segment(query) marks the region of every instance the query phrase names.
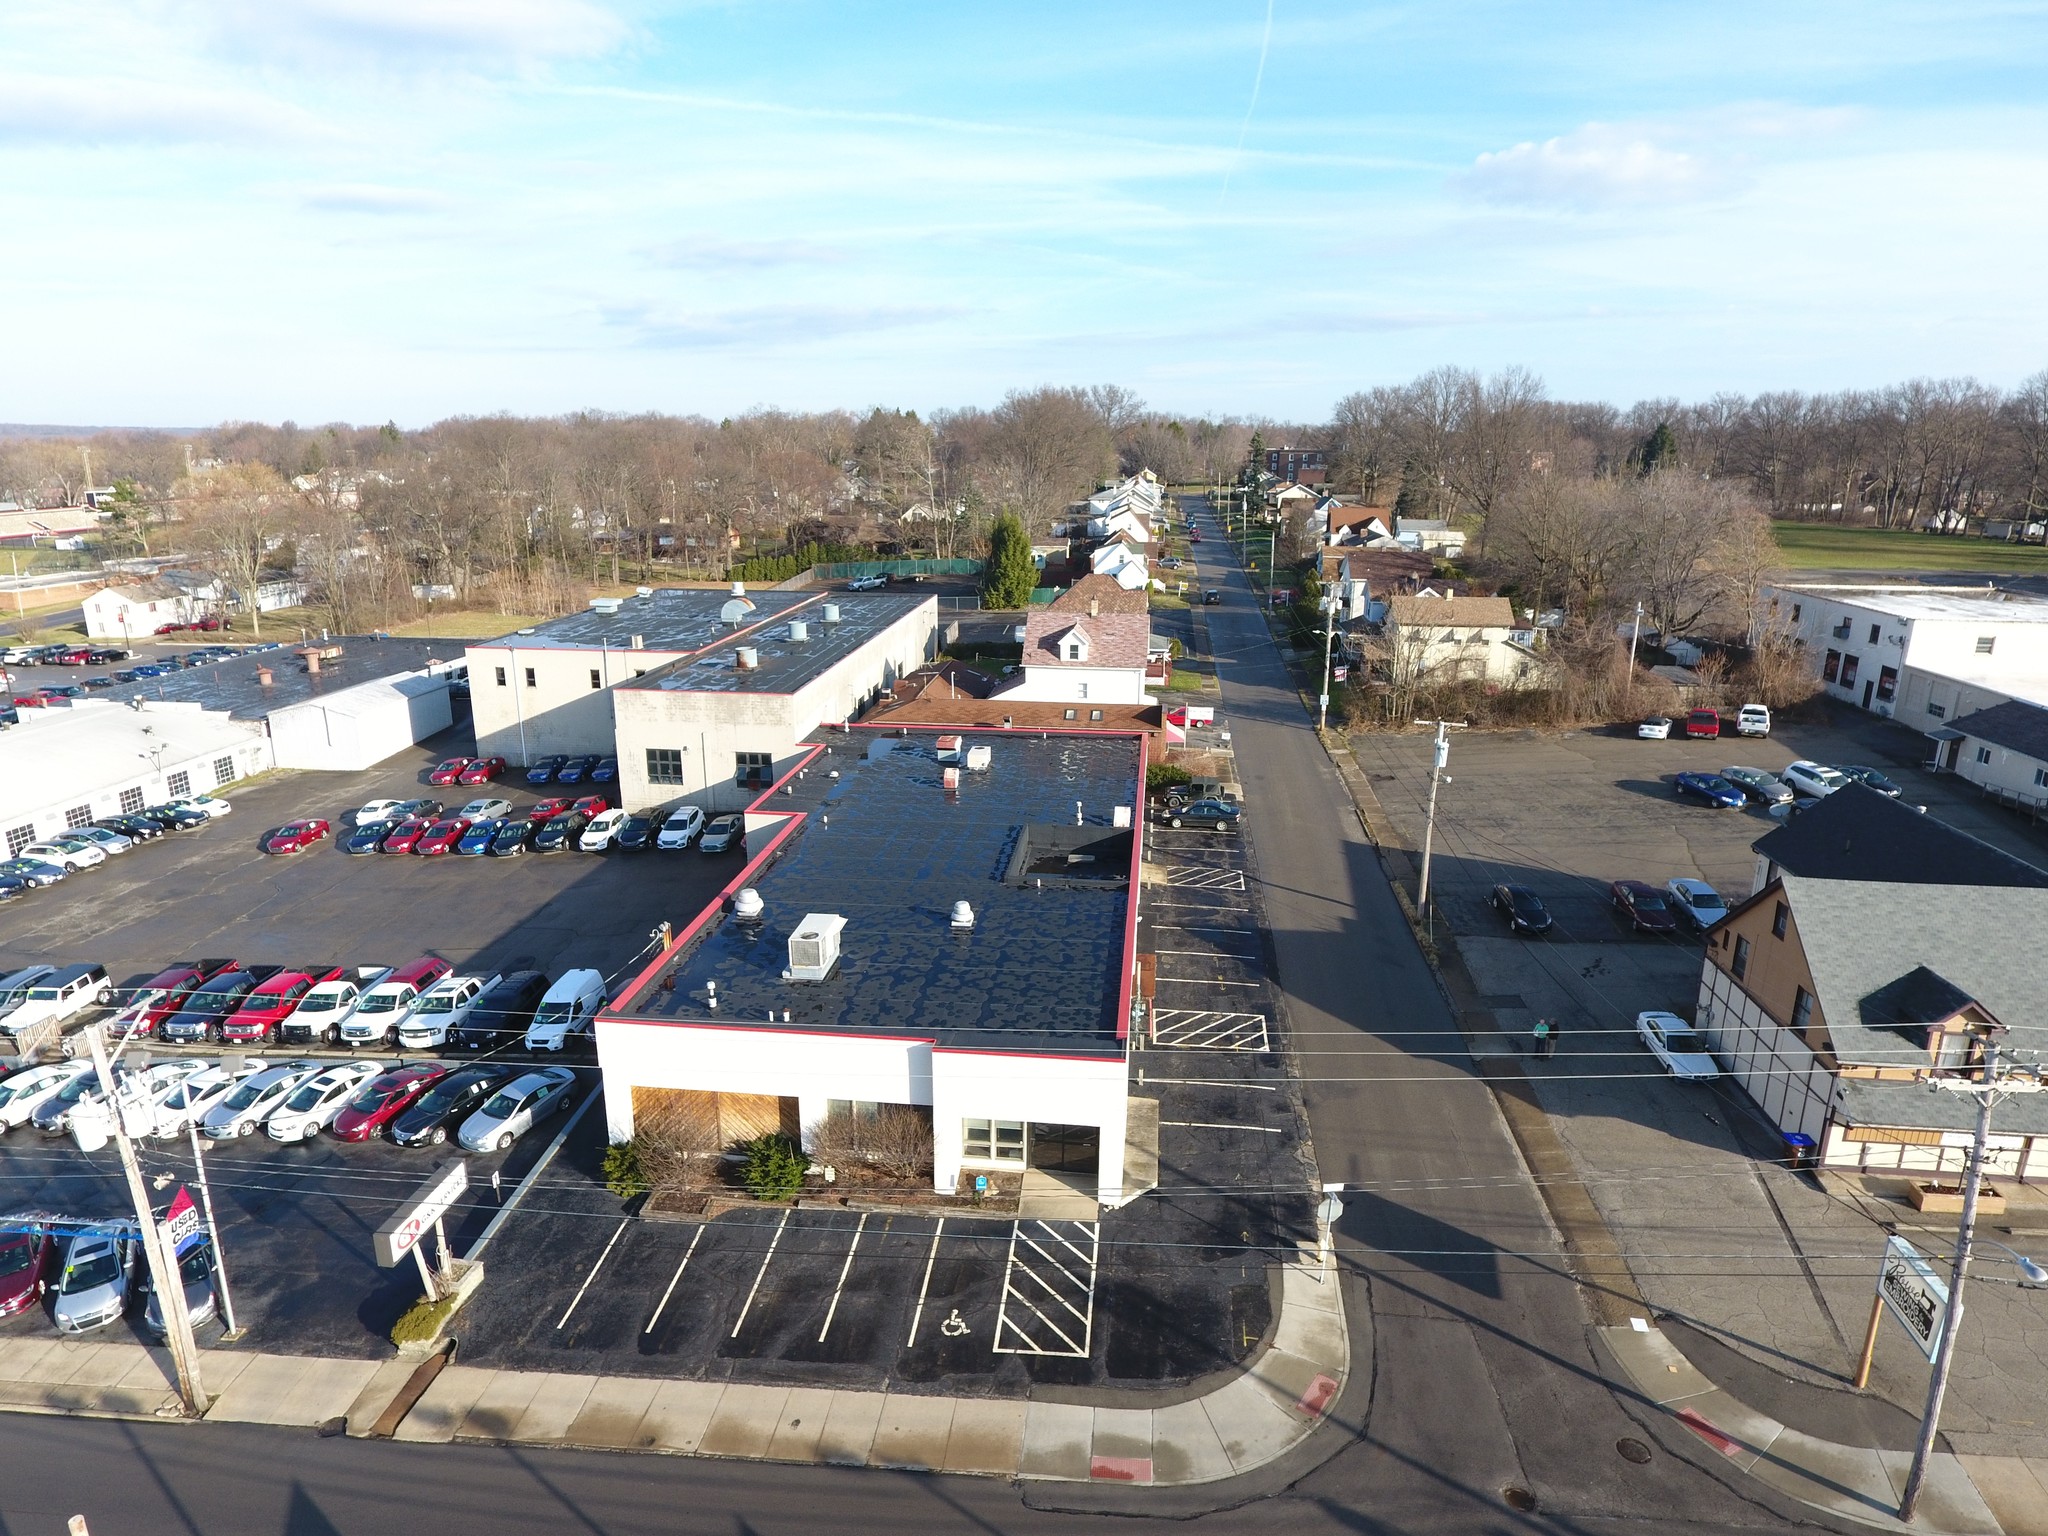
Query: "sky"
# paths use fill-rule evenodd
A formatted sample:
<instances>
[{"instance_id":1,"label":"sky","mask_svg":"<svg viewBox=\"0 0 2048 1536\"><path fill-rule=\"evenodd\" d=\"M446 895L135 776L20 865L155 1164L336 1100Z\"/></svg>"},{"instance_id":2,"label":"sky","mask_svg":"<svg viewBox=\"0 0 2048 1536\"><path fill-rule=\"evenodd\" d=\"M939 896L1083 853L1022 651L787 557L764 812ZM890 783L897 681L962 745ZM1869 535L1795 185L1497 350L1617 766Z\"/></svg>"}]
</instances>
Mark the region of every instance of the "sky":
<instances>
[{"instance_id":1,"label":"sky","mask_svg":"<svg viewBox=\"0 0 2048 1536\"><path fill-rule=\"evenodd\" d=\"M2048 5L2033 3L1749 3L1214 0L922 4L922 0L10 0L0 11L0 421L182 426L238 419L423 423L454 414L992 404L1011 388L1116 381L1165 411L1317 421L1340 395L1440 366L1529 367L1556 397L1612 399L1874 386L1912 376L1968 374L2006 385L2048 364Z\"/></svg>"}]
</instances>

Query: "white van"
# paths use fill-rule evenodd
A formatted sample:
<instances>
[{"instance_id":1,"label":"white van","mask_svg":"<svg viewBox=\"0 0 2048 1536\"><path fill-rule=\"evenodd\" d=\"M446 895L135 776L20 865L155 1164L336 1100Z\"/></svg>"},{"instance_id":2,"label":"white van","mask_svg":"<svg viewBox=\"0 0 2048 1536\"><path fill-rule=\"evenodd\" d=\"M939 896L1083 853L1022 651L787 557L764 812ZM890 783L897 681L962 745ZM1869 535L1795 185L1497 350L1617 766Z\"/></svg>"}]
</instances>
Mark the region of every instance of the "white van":
<instances>
[{"instance_id":1,"label":"white van","mask_svg":"<svg viewBox=\"0 0 2048 1536\"><path fill-rule=\"evenodd\" d=\"M562 1052L572 1036L591 1033L597 1015L607 1001L603 974L595 969L576 969L566 973L551 986L531 1019L524 1042L527 1049Z\"/></svg>"},{"instance_id":2,"label":"white van","mask_svg":"<svg viewBox=\"0 0 2048 1536\"><path fill-rule=\"evenodd\" d=\"M1761 704L1752 703L1741 706L1736 717L1736 734L1746 737L1768 737L1771 730L1771 715L1768 707Z\"/></svg>"}]
</instances>

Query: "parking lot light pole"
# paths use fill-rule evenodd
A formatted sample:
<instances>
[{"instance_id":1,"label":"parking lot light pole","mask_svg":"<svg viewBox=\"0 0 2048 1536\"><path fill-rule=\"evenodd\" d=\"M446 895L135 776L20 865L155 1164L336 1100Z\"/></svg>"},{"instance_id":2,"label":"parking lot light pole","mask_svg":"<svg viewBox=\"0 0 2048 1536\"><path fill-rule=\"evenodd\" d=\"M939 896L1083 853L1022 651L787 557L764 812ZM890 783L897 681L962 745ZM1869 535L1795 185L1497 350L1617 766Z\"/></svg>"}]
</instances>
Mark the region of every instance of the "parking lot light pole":
<instances>
[{"instance_id":1,"label":"parking lot light pole","mask_svg":"<svg viewBox=\"0 0 2048 1536\"><path fill-rule=\"evenodd\" d=\"M1636 668L1637 649L1641 631L1644 606L1639 600L1635 606L1635 612L1631 635L1631 639L1626 687L1628 694L1632 699L1634 673Z\"/></svg>"}]
</instances>

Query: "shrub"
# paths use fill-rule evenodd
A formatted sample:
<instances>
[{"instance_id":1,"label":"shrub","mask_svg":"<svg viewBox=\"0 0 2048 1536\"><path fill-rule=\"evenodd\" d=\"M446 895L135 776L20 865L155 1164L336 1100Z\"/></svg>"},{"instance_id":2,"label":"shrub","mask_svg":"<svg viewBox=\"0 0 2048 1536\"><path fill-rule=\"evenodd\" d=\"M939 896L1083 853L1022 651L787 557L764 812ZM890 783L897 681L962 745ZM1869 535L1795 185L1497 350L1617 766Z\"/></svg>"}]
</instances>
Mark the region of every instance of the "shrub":
<instances>
[{"instance_id":1,"label":"shrub","mask_svg":"<svg viewBox=\"0 0 2048 1536\"><path fill-rule=\"evenodd\" d=\"M457 1305L457 1297L451 1294L437 1301L421 1296L394 1324L390 1333L392 1344L397 1345L428 1342L438 1336Z\"/></svg>"},{"instance_id":2,"label":"shrub","mask_svg":"<svg viewBox=\"0 0 2048 1536\"><path fill-rule=\"evenodd\" d=\"M647 1191L649 1184L642 1162L640 1148L636 1140L611 1143L604 1152L603 1175L607 1189L622 1200L629 1200Z\"/></svg>"},{"instance_id":3,"label":"shrub","mask_svg":"<svg viewBox=\"0 0 2048 1536\"><path fill-rule=\"evenodd\" d=\"M934 1162L933 1133L928 1112L909 1105L881 1105L871 1114L838 1109L816 1124L811 1133L812 1155L816 1161L838 1167L866 1166L898 1180L922 1180L930 1177Z\"/></svg>"},{"instance_id":4,"label":"shrub","mask_svg":"<svg viewBox=\"0 0 2048 1536\"><path fill-rule=\"evenodd\" d=\"M758 1200L790 1199L801 1190L808 1162L801 1150L787 1137L779 1133L768 1133L744 1144L741 1176L744 1187Z\"/></svg>"},{"instance_id":5,"label":"shrub","mask_svg":"<svg viewBox=\"0 0 2048 1536\"><path fill-rule=\"evenodd\" d=\"M1150 793L1190 783L1193 776L1184 768L1173 764L1155 763L1148 766L1146 787Z\"/></svg>"}]
</instances>

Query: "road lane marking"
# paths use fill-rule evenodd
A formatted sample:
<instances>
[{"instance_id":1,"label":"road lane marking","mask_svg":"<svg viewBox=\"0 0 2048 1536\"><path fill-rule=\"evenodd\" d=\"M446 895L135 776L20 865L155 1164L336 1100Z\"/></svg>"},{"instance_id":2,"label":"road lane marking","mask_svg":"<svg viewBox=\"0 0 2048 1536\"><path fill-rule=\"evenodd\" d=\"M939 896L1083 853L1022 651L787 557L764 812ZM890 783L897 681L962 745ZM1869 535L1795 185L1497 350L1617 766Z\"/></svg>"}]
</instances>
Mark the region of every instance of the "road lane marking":
<instances>
[{"instance_id":1,"label":"road lane marking","mask_svg":"<svg viewBox=\"0 0 2048 1536\"><path fill-rule=\"evenodd\" d=\"M830 1306L819 1335L818 1342L824 1342L832 1322L868 1217L868 1213L862 1213L835 1287Z\"/></svg>"},{"instance_id":2,"label":"road lane marking","mask_svg":"<svg viewBox=\"0 0 2048 1536\"><path fill-rule=\"evenodd\" d=\"M623 1218L616 1229L569 1305L555 1326L558 1331L565 1325L608 1258L613 1248L628 1226L631 1218Z\"/></svg>"},{"instance_id":3,"label":"road lane marking","mask_svg":"<svg viewBox=\"0 0 2048 1536\"><path fill-rule=\"evenodd\" d=\"M670 1299L708 1224L699 1225L689 1244L685 1254L648 1323L643 1331L643 1335L651 1333L659 1317Z\"/></svg>"},{"instance_id":4,"label":"road lane marking","mask_svg":"<svg viewBox=\"0 0 2048 1536\"><path fill-rule=\"evenodd\" d=\"M737 1337L754 1301L763 1278L776 1250L793 1208L785 1208L749 1292L740 1314L733 1327L730 1337Z\"/></svg>"},{"instance_id":5,"label":"road lane marking","mask_svg":"<svg viewBox=\"0 0 2048 1536\"><path fill-rule=\"evenodd\" d=\"M940 1217L935 1228L919 1295L906 1345L906 1349L914 1346L923 1311L925 1307L928 1288L945 1219Z\"/></svg>"},{"instance_id":6,"label":"road lane marking","mask_svg":"<svg viewBox=\"0 0 2048 1536\"><path fill-rule=\"evenodd\" d=\"M1221 950L1197 951L1158 949L1152 952L1158 955L1166 955L1211 958L1226 958L1243 961L1257 960L1258 956L1251 954L1237 954Z\"/></svg>"}]
</instances>

